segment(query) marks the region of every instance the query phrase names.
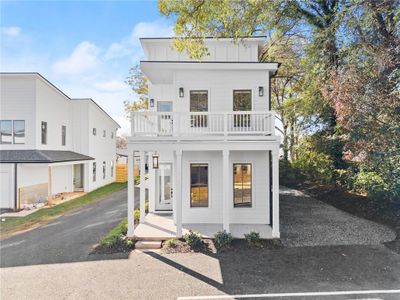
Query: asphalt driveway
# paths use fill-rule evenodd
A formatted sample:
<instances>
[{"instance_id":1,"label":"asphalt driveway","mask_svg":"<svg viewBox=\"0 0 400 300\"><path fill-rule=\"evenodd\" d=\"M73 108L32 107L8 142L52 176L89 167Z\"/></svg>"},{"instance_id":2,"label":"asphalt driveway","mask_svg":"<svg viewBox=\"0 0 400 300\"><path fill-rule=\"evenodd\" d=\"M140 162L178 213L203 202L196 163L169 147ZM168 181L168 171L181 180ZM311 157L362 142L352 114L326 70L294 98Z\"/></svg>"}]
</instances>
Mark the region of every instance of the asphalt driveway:
<instances>
[{"instance_id":1,"label":"asphalt driveway","mask_svg":"<svg viewBox=\"0 0 400 300\"><path fill-rule=\"evenodd\" d=\"M127 210L127 190L125 189L111 194L98 201L83 207L79 210L65 215L53 220L45 225L27 232L11 237L0 242L0 263L1 267L71 262L84 261L92 259L89 255L94 244L98 243L100 239L126 216Z\"/></svg>"}]
</instances>

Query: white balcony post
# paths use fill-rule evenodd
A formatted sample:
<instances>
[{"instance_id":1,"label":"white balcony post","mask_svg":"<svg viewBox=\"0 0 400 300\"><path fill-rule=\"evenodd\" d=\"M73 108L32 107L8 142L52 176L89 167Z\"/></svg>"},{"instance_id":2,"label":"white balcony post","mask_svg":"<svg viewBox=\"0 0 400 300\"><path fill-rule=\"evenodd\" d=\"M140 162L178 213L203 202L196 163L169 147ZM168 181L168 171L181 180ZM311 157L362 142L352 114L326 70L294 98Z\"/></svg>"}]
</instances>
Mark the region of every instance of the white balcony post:
<instances>
[{"instance_id":1,"label":"white balcony post","mask_svg":"<svg viewBox=\"0 0 400 300\"><path fill-rule=\"evenodd\" d=\"M230 230L230 218L229 213L231 200L230 193L230 187L229 180L230 176L229 163L229 150L225 149L224 149L222 155L223 153L223 162L222 167L223 179L223 183L222 187L223 193L222 192L223 200L222 198L223 204L223 229L227 232L231 231Z\"/></svg>"},{"instance_id":2,"label":"white balcony post","mask_svg":"<svg viewBox=\"0 0 400 300\"><path fill-rule=\"evenodd\" d=\"M144 223L145 219L145 153L144 151L140 151L140 223Z\"/></svg>"},{"instance_id":3,"label":"white balcony post","mask_svg":"<svg viewBox=\"0 0 400 300\"><path fill-rule=\"evenodd\" d=\"M127 182L128 188L128 204L127 202L128 210L127 216L128 222L128 227L127 236L131 239L134 235L134 200L135 194L134 179L134 151L128 147L128 184Z\"/></svg>"},{"instance_id":4,"label":"white balcony post","mask_svg":"<svg viewBox=\"0 0 400 300\"><path fill-rule=\"evenodd\" d=\"M135 136L135 122L136 120L134 112L131 112L130 117L131 115L131 136Z\"/></svg>"},{"instance_id":5,"label":"white balcony post","mask_svg":"<svg viewBox=\"0 0 400 300\"><path fill-rule=\"evenodd\" d=\"M271 151L272 159L272 237L276 238L280 238L279 219L279 153L278 149L274 149Z\"/></svg>"},{"instance_id":6,"label":"white balcony post","mask_svg":"<svg viewBox=\"0 0 400 300\"><path fill-rule=\"evenodd\" d=\"M176 175L177 181L175 194L176 200L176 237L181 239L182 235L182 183L182 150L180 149L176 151Z\"/></svg>"}]
</instances>

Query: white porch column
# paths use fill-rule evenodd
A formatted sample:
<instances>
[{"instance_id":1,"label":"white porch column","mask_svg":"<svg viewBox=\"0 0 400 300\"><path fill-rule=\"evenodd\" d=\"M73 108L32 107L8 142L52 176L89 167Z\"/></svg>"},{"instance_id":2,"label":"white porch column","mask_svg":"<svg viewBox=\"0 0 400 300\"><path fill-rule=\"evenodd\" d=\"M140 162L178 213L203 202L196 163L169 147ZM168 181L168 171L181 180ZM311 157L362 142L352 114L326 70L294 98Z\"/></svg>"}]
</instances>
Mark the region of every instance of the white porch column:
<instances>
[{"instance_id":1,"label":"white porch column","mask_svg":"<svg viewBox=\"0 0 400 300\"><path fill-rule=\"evenodd\" d=\"M145 209L146 185L144 177L146 171L145 168L145 153L144 151L140 151L140 217L139 221L140 223L144 223L145 216L146 214Z\"/></svg>"},{"instance_id":2,"label":"white porch column","mask_svg":"<svg viewBox=\"0 0 400 300\"><path fill-rule=\"evenodd\" d=\"M127 182L128 188L128 214L127 212L128 220L128 227L127 236L131 238L134 236L134 200L135 196L134 177L134 151L128 148L128 184Z\"/></svg>"},{"instance_id":3,"label":"white porch column","mask_svg":"<svg viewBox=\"0 0 400 300\"><path fill-rule=\"evenodd\" d=\"M176 150L176 180L177 178L176 185L176 189L174 192L176 199L176 234L177 238L181 238L182 236L182 150Z\"/></svg>"},{"instance_id":4,"label":"white porch column","mask_svg":"<svg viewBox=\"0 0 400 300\"><path fill-rule=\"evenodd\" d=\"M229 182L230 175L229 168L229 150L225 149L222 152L223 156L222 169L223 179L222 186L223 194L222 192L223 198L223 229L227 231L225 232L230 232L230 227L229 222L230 224L229 215L230 205L231 201L229 189L230 189Z\"/></svg>"},{"instance_id":5,"label":"white porch column","mask_svg":"<svg viewBox=\"0 0 400 300\"><path fill-rule=\"evenodd\" d=\"M272 237L276 238L280 238L279 219L279 149L275 149L271 151L272 159Z\"/></svg>"}]
</instances>

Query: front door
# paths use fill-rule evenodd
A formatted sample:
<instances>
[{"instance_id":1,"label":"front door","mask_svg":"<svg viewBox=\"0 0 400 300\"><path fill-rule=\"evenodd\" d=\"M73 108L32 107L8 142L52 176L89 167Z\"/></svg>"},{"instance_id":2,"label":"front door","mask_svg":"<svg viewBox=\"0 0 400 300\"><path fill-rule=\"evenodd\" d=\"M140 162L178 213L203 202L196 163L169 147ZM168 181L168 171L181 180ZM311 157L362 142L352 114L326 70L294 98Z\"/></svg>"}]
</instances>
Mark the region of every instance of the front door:
<instances>
[{"instance_id":1,"label":"front door","mask_svg":"<svg viewBox=\"0 0 400 300\"><path fill-rule=\"evenodd\" d=\"M83 164L75 164L74 167L73 181L74 187L74 191L83 191Z\"/></svg>"},{"instance_id":2,"label":"front door","mask_svg":"<svg viewBox=\"0 0 400 300\"><path fill-rule=\"evenodd\" d=\"M194 90L190 91L190 107L191 117L191 128L198 127L207 127L207 123L208 119L206 114L203 114L209 111L208 110L208 91L206 90L199 90L193 91Z\"/></svg>"},{"instance_id":3,"label":"front door","mask_svg":"<svg viewBox=\"0 0 400 300\"><path fill-rule=\"evenodd\" d=\"M244 112L251 111L252 109L252 91L250 90L234 90L233 95L233 111L241 112L239 113L234 115L234 127L238 128L243 128L250 127L251 118L251 114L247 114Z\"/></svg>"},{"instance_id":4,"label":"front door","mask_svg":"<svg viewBox=\"0 0 400 300\"><path fill-rule=\"evenodd\" d=\"M172 188L173 184L172 180L173 176L172 169L172 163L160 163L158 171L157 181L158 189L158 195L155 208L157 210L172 210L173 189Z\"/></svg>"},{"instance_id":5,"label":"front door","mask_svg":"<svg viewBox=\"0 0 400 300\"><path fill-rule=\"evenodd\" d=\"M172 134L173 128L173 122L172 115L168 113L172 113L173 108L173 104L172 101L158 101L157 104L157 112L165 113L167 114L160 114L158 117L158 132L161 134L168 135Z\"/></svg>"}]
</instances>

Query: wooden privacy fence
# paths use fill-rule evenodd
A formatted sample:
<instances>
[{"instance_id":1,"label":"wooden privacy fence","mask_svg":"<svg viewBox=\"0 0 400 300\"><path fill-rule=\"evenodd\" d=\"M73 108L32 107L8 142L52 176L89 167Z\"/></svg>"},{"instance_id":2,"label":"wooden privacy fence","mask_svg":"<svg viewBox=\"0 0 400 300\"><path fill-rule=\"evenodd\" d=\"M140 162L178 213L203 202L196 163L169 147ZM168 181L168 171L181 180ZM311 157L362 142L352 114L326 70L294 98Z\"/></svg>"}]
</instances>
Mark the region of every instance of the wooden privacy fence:
<instances>
[{"instance_id":1,"label":"wooden privacy fence","mask_svg":"<svg viewBox=\"0 0 400 300\"><path fill-rule=\"evenodd\" d=\"M128 165L126 164L117 164L116 167L116 182L127 182L128 178ZM134 176L138 176L139 174L139 168L137 164L135 164L134 175Z\"/></svg>"}]
</instances>

